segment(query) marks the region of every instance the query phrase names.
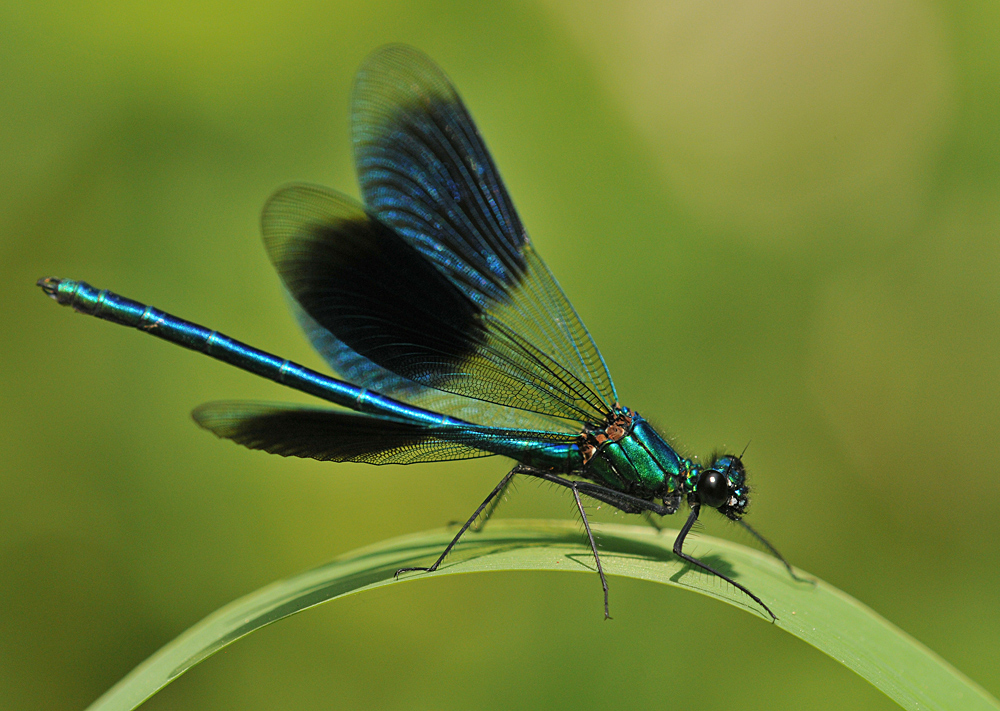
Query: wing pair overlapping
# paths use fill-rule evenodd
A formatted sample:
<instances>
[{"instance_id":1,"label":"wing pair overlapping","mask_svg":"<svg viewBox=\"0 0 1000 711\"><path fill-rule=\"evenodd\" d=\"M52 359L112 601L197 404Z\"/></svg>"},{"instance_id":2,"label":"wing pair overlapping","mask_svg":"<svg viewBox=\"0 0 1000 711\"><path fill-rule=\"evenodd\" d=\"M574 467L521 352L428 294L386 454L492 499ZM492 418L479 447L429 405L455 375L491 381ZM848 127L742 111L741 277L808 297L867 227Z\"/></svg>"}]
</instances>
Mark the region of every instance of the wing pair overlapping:
<instances>
[{"instance_id":1,"label":"wing pair overlapping","mask_svg":"<svg viewBox=\"0 0 1000 711\"><path fill-rule=\"evenodd\" d=\"M520 417L553 426L553 421L601 421L615 403L614 387L594 343L545 265L535 254L492 161L466 109L448 80L428 58L412 49L394 46L377 51L360 69L354 92L352 121L355 152L364 206L332 191L312 186L291 186L275 195L264 210L263 229L266 248L288 290L305 312L302 319L314 343L337 371L351 381L424 405L429 399L450 415L474 410L485 423L510 425ZM511 414L510 407L528 415Z\"/></svg>"},{"instance_id":2,"label":"wing pair overlapping","mask_svg":"<svg viewBox=\"0 0 1000 711\"><path fill-rule=\"evenodd\" d=\"M409 47L389 46L374 53L359 70L352 103L352 133L363 204L318 186L292 185L277 192L265 207L261 223L267 253L296 304L299 319L314 345L339 375L357 385L482 426L548 431L560 438L579 431L581 422L602 422L617 404L614 386L595 344L546 266L536 255L476 127L450 82L429 58ZM231 416L217 406L199 422L218 434L267 451L352 461L384 461L383 452L392 461L432 461L486 455L457 430L430 432L426 427L390 421L364 436L359 429L373 426L373 418L316 410L232 411ZM335 428L329 436L346 438L328 451L297 439L292 424L312 438L320 422ZM261 426L265 421L285 438L268 439Z\"/></svg>"}]
</instances>

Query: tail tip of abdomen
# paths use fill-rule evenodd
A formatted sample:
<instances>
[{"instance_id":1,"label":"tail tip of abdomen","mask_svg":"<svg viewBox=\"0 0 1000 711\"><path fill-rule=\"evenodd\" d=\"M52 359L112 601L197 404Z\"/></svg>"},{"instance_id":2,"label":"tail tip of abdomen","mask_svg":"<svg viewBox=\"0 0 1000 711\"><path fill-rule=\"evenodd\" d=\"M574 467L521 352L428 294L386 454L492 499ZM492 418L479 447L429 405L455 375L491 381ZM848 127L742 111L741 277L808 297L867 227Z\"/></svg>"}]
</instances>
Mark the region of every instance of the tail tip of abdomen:
<instances>
[{"instance_id":1,"label":"tail tip of abdomen","mask_svg":"<svg viewBox=\"0 0 1000 711\"><path fill-rule=\"evenodd\" d=\"M56 297L59 285L62 283L62 279L50 276L48 277L44 277L37 280L36 285L42 289L47 295L55 299Z\"/></svg>"}]
</instances>

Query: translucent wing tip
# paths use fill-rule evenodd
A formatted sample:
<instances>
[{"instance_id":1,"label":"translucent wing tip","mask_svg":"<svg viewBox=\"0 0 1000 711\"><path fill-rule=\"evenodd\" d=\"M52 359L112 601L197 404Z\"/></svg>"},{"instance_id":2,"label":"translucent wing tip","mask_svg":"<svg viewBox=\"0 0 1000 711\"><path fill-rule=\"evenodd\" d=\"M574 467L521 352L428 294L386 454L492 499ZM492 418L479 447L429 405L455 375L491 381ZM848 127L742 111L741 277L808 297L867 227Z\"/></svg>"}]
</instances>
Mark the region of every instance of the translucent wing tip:
<instances>
[{"instance_id":1,"label":"translucent wing tip","mask_svg":"<svg viewBox=\"0 0 1000 711\"><path fill-rule=\"evenodd\" d=\"M440 67L426 54L410 46L402 44L390 44L377 49L366 58L356 74L352 96L352 128L355 144L365 137L370 122L378 123L378 116L392 113L400 108L415 104L428 104L436 102L461 103L454 86Z\"/></svg>"},{"instance_id":2,"label":"translucent wing tip","mask_svg":"<svg viewBox=\"0 0 1000 711\"><path fill-rule=\"evenodd\" d=\"M261 229L265 244L270 249L274 242L282 240L290 234L310 225L335 223L341 220L363 218L365 214L362 206L355 200L338 192L320 185L301 183L291 183L276 190L266 202L261 214Z\"/></svg>"},{"instance_id":3,"label":"translucent wing tip","mask_svg":"<svg viewBox=\"0 0 1000 711\"><path fill-rule=\"evenodd\" d=\"M417 76L431 76L443 81L450 89L451 85L438 65L425 53L409 45L398 43L391 43L380 47L369 54L361 64L357 73L358 81L367 74L376 73L407 74Z\"/></svg>"}]
</instances>

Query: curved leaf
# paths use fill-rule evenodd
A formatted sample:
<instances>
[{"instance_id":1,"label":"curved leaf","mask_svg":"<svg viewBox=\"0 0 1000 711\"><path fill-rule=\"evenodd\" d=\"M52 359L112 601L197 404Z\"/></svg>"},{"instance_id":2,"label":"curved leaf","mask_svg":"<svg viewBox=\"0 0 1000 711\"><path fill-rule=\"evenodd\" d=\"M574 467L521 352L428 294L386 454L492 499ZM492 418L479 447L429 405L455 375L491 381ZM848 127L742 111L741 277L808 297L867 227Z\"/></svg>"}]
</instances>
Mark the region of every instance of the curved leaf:
<instances>
[{"instance_id":1,"label":"curved leaf","mask_svg":"<svg viewBox=\"0 0 1000 711\"><path fill-rule=\"evenodd\" d=\"M397 538L352 552L326 565L267 586L220 609L171 642L130 673L91 706L90 711L131 710L199 662L242 637L262 627L332 599L384 585L400 583L420 577L489 571L546 570L594 573L591 552L576 523L569 521L494 521L481 533L467 535L439 571L432 573L410 573L393 580L396 569L432 562L455 533L451 530L438 530ZM853 598L820 580L813 584L794 582L778 561L744 546L706 536L697 537L697 555L730 568L733 576L767 601L780 619L775 624L849 667L906 709L1000 709L1000 704L985 691L938 656ZM648 580L693 590L747 610L769 621L744 595L699 570L681 563L670 551L676 530L658 533L647 527L595 525L600 537L602 560L607 574Z\"/></svg>"}]
</instances>

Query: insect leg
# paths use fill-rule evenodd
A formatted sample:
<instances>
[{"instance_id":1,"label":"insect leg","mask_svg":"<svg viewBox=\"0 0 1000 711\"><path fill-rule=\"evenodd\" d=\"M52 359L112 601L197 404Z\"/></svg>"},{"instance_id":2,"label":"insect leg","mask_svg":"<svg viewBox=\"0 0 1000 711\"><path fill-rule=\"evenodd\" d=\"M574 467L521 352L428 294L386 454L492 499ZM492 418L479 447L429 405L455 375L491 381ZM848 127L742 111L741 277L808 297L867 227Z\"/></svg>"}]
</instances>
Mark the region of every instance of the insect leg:
<instances>
[{"instance_id":1,"label":"insect leg","mask_svg":"<svg viewBox=\"0 0 1000 711\"><path fill-rule=\"evenodd\" d=\"M698 517L700 509L700 504L693 504L691 513L675 541L673 547L674 555L728 582L743 592L762 607L772 617L772 622L777 620L776 616L765 603L748 589L731 578L716 570L707 564L683 552L682 548L685 539Z\"/></svg>"},{"instance_id":2,"label":"insect leg","mask_svg":"<svg viewBox=\"0 0 1000 711\"><path fill-rule=\"evenodd\" d=\"M469 530L475 533L482 531L497 509L504 498L514 478L510 476L506 481L485 510L473 523Z\"/></svg>"},{"instance_id":3,"label":"insect leg","mask_svg":"<svg viewBox=\"0 0 1000 711\"><path fill-rule=\"evenodd\" d=\"M606 620L610 619L608 599L608 586L596 545L589 523L576 486L571 487L577 505L584 524L595 559L598 572L601 580L604 596L604 615Z\"/></svg>"},{"instance_id":4,"label":"insect leg","mask_svg":"<svg viewBox=\"0 0 1000 711\"><path fill-rule=\"evenodd\" d=\"M661 505L649 500L623 493L610 488L591 483L568 480L546 471L526 467L522 467L520 473L532 476L569 488L574 488L585 495L611 505L626 513L640 513L644 511L649 511L661 516L674 514L677 508L676 504L667 506Z\"/></svg>"},{"instance_id":5,"label":"insect leg","mask_svg":"<svg viewBox=\"0 0 1000 711\"><path fill-rule=\"evenodd\" d=\"M768 551L784 565L793 579L799 582L809 582L815 585L815 580L806 579L798 576L787 561L774 547L771 543L748 524L741 519L737 522L746 529L763 545L768 549Z\"/></svg>"},{"instance_id":6,"label":"insect leg","mask_svg":"<svg viewBox=\"0 0 1000 711\"><path fill-rule=\"evenodd\" d=\"M394 577L406 572L417 571L431 572L435 571L464 534L482 512L497 495L505 489L514 475L520 471L520 467L518 465L507 474L487 497L462 527L435 562L429 567L418 567L402 568L397 570Z\"/></svg>"}]
</instances>

